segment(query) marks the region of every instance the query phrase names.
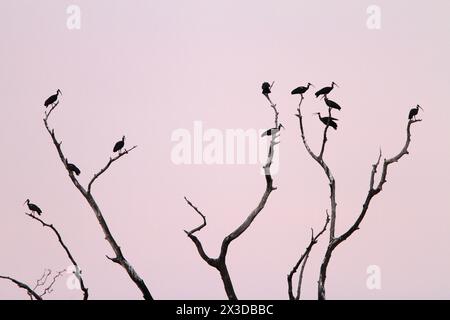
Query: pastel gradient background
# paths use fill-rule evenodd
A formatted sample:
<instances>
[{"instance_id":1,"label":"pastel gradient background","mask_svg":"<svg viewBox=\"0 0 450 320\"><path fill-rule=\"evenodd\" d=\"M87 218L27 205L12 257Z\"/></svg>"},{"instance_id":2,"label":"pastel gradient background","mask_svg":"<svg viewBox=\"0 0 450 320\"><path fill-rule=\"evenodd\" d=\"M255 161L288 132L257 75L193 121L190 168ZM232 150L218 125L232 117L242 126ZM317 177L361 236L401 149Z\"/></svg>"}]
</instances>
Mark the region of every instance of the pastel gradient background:
<instances>
[{"instance_id":1,"label":"pastel gradient background","mask_svg":"<svg viewBox=\"0 0 450 320\"><path fill-rule=\"evenodd\" d=\"M202 260L183 231L199 224L199 217L183 202L186 194L208 217L208 226L198 234L210 256L217 256L222 238L239 225L256 205L266 185L257 165L174 165L171 160L171 133L178 128L192 129L194 120L201 120L205 128L269 128L274 117L259 89L263 81L275 81L272 98L279 105L280 119L287 129L281 133L280 171L275 177L276 190L250 229L229 248L228 265L239 299L287 299L286 275L309 241L311 227L321 229L329 202L328 182L320 167L309 157L300 141L298 121L294 115L298 100L289 93L295 87L312 81L318 88L337 81L339 86L331 96L342 105L339 131L331 132L326 157L337 181L338 235L347 229L358 215L368 188L370 170L380 147L387 157L399 151L404 142L408 110L417 103L424 107L423 122L414 126L410 155L391 167L383 192L374 200L360 230L334 252L327 279L327 297L333 299L446 299L450 298L450 263L449 140L450 1L420 1L236 1L105 1L35 1L9 0L0 2L1 169L0 272L33 285L45 268L61 270L70 263L51 232L24 215L26 197L42 207L44 219L58 227L81 267L92 299L141 299L140 293L121 268L104 258L112 253L90 208L69 180L42 122L44 100L60 88L64 94L50 121L69 159L81 168L80 182L85 183L108 161L114 143L125 133L128 145L137 144L138 148L111 168L94 187L94 193L114 235L127 256L157 299L226 299L219 274ZM318 150L323 126L310 114L325 108L310 92L304 101L305 127L312 148ZM318 274L326 242L324 237L312 254L305 273L303 292L306 299L316 299ZM66 29L66 8L73 3L81 7L81 30ZM378 265L382 273L382 290L367 290L367 266ZM381 6L381 30L368 30L366 7L374 4ZM0 299L27 298L24 291L5 281L0 281ZM82 293L66 289L65 278L58 282L50 298L79 299Z\"/></svg>"}]
</instances>

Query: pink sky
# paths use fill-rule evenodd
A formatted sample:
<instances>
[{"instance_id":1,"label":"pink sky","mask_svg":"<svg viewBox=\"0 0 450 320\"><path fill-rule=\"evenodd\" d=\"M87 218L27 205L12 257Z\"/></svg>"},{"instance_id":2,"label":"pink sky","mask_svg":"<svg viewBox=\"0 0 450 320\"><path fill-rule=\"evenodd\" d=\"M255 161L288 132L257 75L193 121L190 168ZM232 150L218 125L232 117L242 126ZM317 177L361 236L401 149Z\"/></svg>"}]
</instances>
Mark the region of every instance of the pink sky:
<instances>
[{"instance_id":1,"label":"pink sky","mask_svg":"<svg viewBox=\"0 0 450 320\"><path fill-rule=\"evenodd\" d=\"M50 121L69 159L81 168L80 182L85 183L107 162L114 144L125 133L128 144L140 146L108 171L94 187L94 193L112 231L127 256L157 299L226 299L219 274L200 258L183 231L199 224L199 217L183 202L186 194L208 217L208 226L198 234L210 256L217 256L222 238L239 225L256 205L266 185L257 165L174 165L171 161L171 133L180 127L193 131L193 121L200 120L206 128L269 128L273 122L272 113L260 91L262 81L276 81L272 96L279 108L281 121L285 126L280 143L280 170L273 183L278 187L250 229L229 248L228 265L239 299L287 299L286 275L308 243L311 228L320 229L329 203L328 185L322 170L309 156L300 141L296 110L297 98L290 95L292 88L311 82L320 88L334 81L341 85L331 95L342 107L339 130L330 134L326 157L336 179L338 208L337 235L345 231L359 213L368 187L370 170L380 146L387 157L398 152L404 142L408 109L418 103L424 107L423 122L414 126L410 155L391 167L383 192L374 200L360 230L334 252L327 278L327 298L335 299L450 298L450 252L450 205L447 201L450 157L448 116L450 57L450 3L446 1L345 1L196 1L15 1L0 1L0 71L3 119L0 130L3 155L0 161L2 169L0 243L0 274L10 275L33 285L45 268L64 269L70 263L51 233L24 215L23 203L28 197L42 208L45 220L59 229L82 269L92 299L141 299L141 294L122 269L105 258L111 251L91 210L70 181L43 125L43 101L59 87L64 94ZM310 114L325 108L310 92L304 102L305 126L311 146L317 151L323 126ZM319 268L327 237L314 250L306 270L303 291L306 299L316 299ZM378 264L382 273L382 290L366 289L366 267ZM72 3L81 7L81 30L66 29L66 7ZM368 30L366 8L372 4L381 6L381 30ZM0 282L0 298L27 298L25 292L4 281ZM82 293L66 289L65 279L59 282L50 298L79 299Z\"/></svg>"}]
</instances>

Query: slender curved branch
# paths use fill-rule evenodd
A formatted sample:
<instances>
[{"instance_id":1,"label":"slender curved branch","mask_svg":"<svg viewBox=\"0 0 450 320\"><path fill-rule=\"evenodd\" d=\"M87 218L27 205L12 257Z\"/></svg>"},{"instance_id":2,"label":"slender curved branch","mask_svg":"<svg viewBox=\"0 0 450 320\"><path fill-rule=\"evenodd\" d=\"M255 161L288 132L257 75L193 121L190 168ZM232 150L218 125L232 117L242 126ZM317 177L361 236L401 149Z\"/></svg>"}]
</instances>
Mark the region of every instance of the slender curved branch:
<instances>
[{"instance_id":1,"label":"slender curved branch","mask_svg":"<svg viewBox=\"0 0 450 320\"><path fill-rule=\"evenodd\" d=\"M185 231L188 236L194 243L201 258L211 266L217 269L221 276L228 299L233 300L237 300L238 299L234 289L233 284L226 265L226 257L230 243L236 239L248 229L254 220L264 207L272 191L277 190L273 185L273 180L270 169L273 162L274 148L279 142L277 141L278 135L274 134L271 137L267 160L263 167L266 183L266 188L257 206L249 215L242 224L238 226L235 230L225 237L222 243L220 253L218 258L211 258L206 254L200 240L192 234L199 231L206 226L206 217L185 197L187 204L193 208L203 219L203 224L189 232ZM274 103L270 99L268 95L265 96L270 101L270 106L274 111L274 117L275 127L278 127L278 119L279 113Z\"/></svg>"},{"instance_id":2,"label":"slender curved branch","mask_svg":"<svg viewBox=\"0 0 450 320\"><path fill-rule=\"evenodd\" d=\"M314 154L307 142L303 125L301 110L301 106L303 101L303 97L302 96L297 109L298 113L296 115L299 119L299 123L302 141L306 149L310 155L322 168L327 177L329 182L330 192L330 205L331 209L330 228L330 241L334 240L335 234L336 214L336 210L337 205L336 200L336 182L334 177L330 169L324 160L323 157L327 140L327 134L329 126L330 121L329 120L324 130L322 143L321 148L319 155ZM331 108L329 108L329 116L331 119Z\"/></svg>"},{"instance_id":3,"label":"slender curved branch","mask_svg":"<svg viewBox=\"0 0 450 320\"><path fill-rule=\"evenodd\" d=\"M153 300L153 298L143 279L138 274L125 257L120 247L114 238L98 205L90 191L93 182L110 167L111 164L136 147L136 146L120 154L114 158L111 158L107 164L90 182L88 186L88 191L82 186L72 172L67 167L66 159L61 148L62 141L59 143L55 135L54 129L50 129L48 122L49 117L54 108L54 106L45 116L43 120L46 128L54 144L60 158L60 159L68 172L71 180L74 185L87 201L94 213L101 227L107 241L110 245L115 254L115 258L107 258L123 267L132 281L133 281L143 295L144 299L149 300Z\"/></svg>"},{"instance_id":4,"label":"slender curved branch","mask_svg":"<svg viewBox=\"0 0 450 320\"><path fill-rule=\"evenodd\" d=\"M26 284L15 279L11 277L7 276L1 276L0 274L0 279L3 279L8 280L12 282L18 286L18 287L23 289L26 290L31 299L42 300L41 296L39 295L32 289Z\"/></svg>"},{"instance_id":5,"label":"slender curved branch","mask_svg":"<svg viewBox=\"0 0 450 320\"><path fill-rule=\"evenodd\" d=\"M184 198L188 205L192 207L202 218L203 219L203 223L199 226L195 228L190 231L186 231L185 229L185 233L189 236L196 232L201 230L201 229L207 225L206 219L205 215L202 214L197 207L192 204L185 196Z\"/></svg>"},{"instance_id":6,"label":"slender curved branch","mask_svg":"<svg viewBox=\"0 0 450 320\"><path fill-rule=\"evenodd\" d=\"M377 161L372 167L370 178L370 188L363 206L363 208L360 214L353 225L345 232L340 236L336 238L336 245L342 242L350 236L354 232L359 229L360 224L364 218L370 203L371 199L376 195L382 191L383 185L387 182L386 180L388 168L389 165L399 161L403 156L409 154L408 150L411 140L411 125L423 120L420 119L416 120L409 120L407 126L406 133L406 140L404 145L401 151L395 156L389 159L384 159L383 166L380 180L377 186L374 189L374 180L380 161L382 155L381 150Z\"/></svg>"},{"instance_id":7,"label":"slender curved branch","mask_svg":"<svg viewBox=\"0 0 450 320\"><path fill-rule=\"evenodd\" d=\"M97 173L94 176L89 183L87 192L90 193L91 193L91 189L92 185L95 181L97 179L110 167L112 163L118 160L123 156L127 154L137 147L136 145L129 149L125 149L125 151L120 153L116 156L112 158L110 158L107 164Z\"/></svg>"},{"instance_id":8,"label":"slender curved branch","mask_svg":"<svg viewBox=\"0 0 450 320\"><path fill-rule=\"evenodd\" d=\"M85 287L83 279L81 276L81 270L79 266L70 251L66 245L63 241L61 236L57 229L51 224L49 224L44 221L40 218L33 215L29 213L25 213L26 215L35 220L41 223L43 227L46 227L51 229L57 237L58 241L66 253L66 254L71 262L75 267L76 271L74 273L79 281L81 290L83 291L83 300L87 300L89 295L88 290L89 289ZM45 280L44 283L46 282Z\"/></svg>"},{"instance_id":9,"label":"slender curved branch","mask_svg":"<svg viewBox=\"0 0 450 320\"><path fill-rule=\"evenodd\" d=\"M327 215L325 223L321 231L314 237L314 231L312 228L311 231L312 233L310 242L305 251L301 256L293 268L290 272L287 277L288 287L288 295L290 300L300 300L301 292L302 281L305 268L308 259L311 251L313 247L318 241L321 235L325 232L327 227L330 220L330 217L327 210L326 215ZM301 268L299 274L297 289L297 293L294 297L293 290L293 286L292 282L294 274L296 273L301 264Z\"/></svg>"}]
</instances>

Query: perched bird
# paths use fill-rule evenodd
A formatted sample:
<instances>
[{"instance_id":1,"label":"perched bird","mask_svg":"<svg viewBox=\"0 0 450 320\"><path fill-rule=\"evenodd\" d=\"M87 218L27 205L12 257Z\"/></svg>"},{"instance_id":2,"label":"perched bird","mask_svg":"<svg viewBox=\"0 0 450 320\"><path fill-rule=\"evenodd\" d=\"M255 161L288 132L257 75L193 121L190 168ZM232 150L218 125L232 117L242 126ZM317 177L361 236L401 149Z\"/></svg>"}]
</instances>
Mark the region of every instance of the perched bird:
<instances>
[{"instance_id":1,"label":"perched bird","mask_svg":"<svg viewBox=\"0 0 450 320\"><path fill-rule=\"evenodd\" d=\"M278 133L282 127L284 130L284 126L280 123L276 129L276 127L274 128L269 129L266 131L262 133L261 137L274 135Z\"/></svg>"},{"instance_id":2,"label":"perched bird","mask_svg":"<svg viewBox=\"0 0 450 320\"><path fill-rule=\"evenodd\" d=\"M313 85L312 84L308 82L307 86L302 86L298 87L295 89L291 91L292 96L293 95L298 94L300 94L303 99L303 94L308 90L310 86L315 86Z\"/></svg>"},{"instance_id":3,"label":"perched bird","mask_svg":"<svg viewBox=\"0 0 450 320\"><path fill-rule=\"evenodd\" d=\"M120 154L120 152L123 148L125 143L125 136L123 136L121 141L118 141L115 145L113 149L113 152L118 152L118 150Z\"/></svg>"},{"instance_id":4,"label":"perched bird","mask_svg":"<svg viewBox=\"0 0 450 320\"><path fill-rule=\"evenodd\" d=\"M262 85L262 93L268 100L273 107L274 105L274 104L271 100L269 96L270 92L271 94L271 89L274 83L273 81L272 84L267 83L269 82L264 82Z\"/></svg>"},{"instance_id":5,"label":"perched bird","mask_svg":"<svg viewBox=\"0 0 450 320\"><path fill-rule=\"evenodd\" d=\"M321 117L320 112L318 112L314 114L318 114L320 120L323 124L328 125L336 130L337 130L337 123L334 121L338 121L338 119L331 117Z\"/></svg>"},{"instance_id":6,"label":"perched bird","mask_svg":"<svg viewBox=\"0 0 450 320\"><path fill-rule=\"evenodd\" d=\"M326 97L327 94L329 94L336 84L337 88L339 86L334 82L333 81L330 87L325 87L321 89L315 93L316 98L320 96L320 95L324 95Z\"/></svg>"},{"instance_id":7,"label":"perched bird","mask_svg":"<svg viewBox=\"0 0 450 320\"><path fill-rule=\"evenodd\" d=\"M335 108L333 109L341 110L341 107L335 102L329 99L325 96L324 100L325 100L326 105L330 108Z\"/></svg>"},{"instance_id":8,"label":"perched bird","mask_svg":"<svg viewBox=\"0 0 450 320\"><path fill-rule=\"evenodd\" d=\"M75 165L71 163L70 164L66 158L66 167L69 172L72 172L76 174L77 176L80 175L81 172L79 168Z\"/></svg>"},{"instance_id":9,"label":"perched bird","mask_svg":"<svg viewBox=\"0 0 450 320\"><path fill-rule=\"evenodd\" d=\"M24 203L25 205L26 203L30 211L32 211L32 213L38 213L36 214L41 215L42 211L38 206L32 203L31 204L29 199L27 199Z\"/></svg>"},{"instance_id":10,"label":"perched bird","mask_svg":"<svg viewBox=\"0 0 450 320\"><path fill-rule=\"evenodd\" d=\"M57 89L57 90L56 94L55 94L51 96L45 100L44 105L46 108L50 105L52 105L53 107L53 105L58 99L59 94L62 94L60 90L61 89Z\"/></svg>"},{"instance_id":11,"label":"perched bird","mask_svg":"<svg viewBox=\"0 0 450 320\"><path fill-rule=\"evenodd\" d=\"M417 105L417 106L411 109L409 113L408 119L411 120L416 120L416 115L418 114L419 108L423 111L423 108L419 105Z\"/></svg>"},{"instance_id":12,"label":"perched bird","mask_svg":"<svg viewBox=\"0 0 450 320\"><path fill-rule=\"evenodd\" d=\"M268 82L264 82L262 85L262 93L263 95L267 95L271 93L271 86Z\"/></svg>"}]
</instances>

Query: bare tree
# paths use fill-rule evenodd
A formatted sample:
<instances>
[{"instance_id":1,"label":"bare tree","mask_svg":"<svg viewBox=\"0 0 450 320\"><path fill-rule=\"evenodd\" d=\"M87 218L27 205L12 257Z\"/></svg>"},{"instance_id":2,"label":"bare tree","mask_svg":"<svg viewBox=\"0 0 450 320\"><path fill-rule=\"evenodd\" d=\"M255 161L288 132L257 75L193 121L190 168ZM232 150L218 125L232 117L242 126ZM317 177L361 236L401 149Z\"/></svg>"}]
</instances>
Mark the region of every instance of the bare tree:
<instances>
[{"instance_id":1,"label":"bare tree","mask_svg":"<svg viewBox=\"0 0 450 320\"><path fill-rule=\"evenodd\" d=\"M271 175L270 168L273 162L274 148L280 142L275 140L278 137L276 127L279 131L279 125L278 118L279 112L266 93L266 96L270 103L270 107L274 110L274 123L275 125L271 135L271 140L268 153L267 161L263 167L265 176L266 183L265 190L259 202L254 210L249 215L244 222L231 233L223 239L219 256L216 258L209 257L204 250L201 241L193 234L204 228L207 224L205 215L185 197L185 200L189 206L195 210L203 219L203 223L190 231L185 231L188 237L192 240L196 247L201 258L212 267L218 270L221 276L227 296L229 300L238 300L237 296L235 292L231 278L227 268L226 257L230 243L235 240L247 230L264 207L271 193L277 188L273 186L273 179Z\"/></svg>"},{"instance_id":2,"label":"bare tree","mask_svg":"<svg viewBox=\"0 0 450 320\"><path fill-rule=\"evenodd\" d=\"M333 252L337 246L350 237L359 227L366 214L372 198L381 192L387 176L388 166L400 160L404 155L408 154L408 150L411 140L411 125L422 120L411 119L408 121L406 129L406 140L404 145L400 152L395 156L383 161L381 176L379 182L375 186L375 176L382 156L381 149L376 163L372 167L370 177L369 190L366 197L361 211L355 222L340 236L335 236L336 214L336 181L329 167L323 158L327 139L327 132L330 125L329 120L324 130L320 153L317 155L312 151L306 140L302 120L301 107L303 100L302 95L298 107L298 114L296 115L299 119L299 123L302 141L307 151L310 155L322 168L328 179L330 188L330 204L331 208L330 227L330 234L329 241L320 270L320 274L318 284L318 300L326 300L325 289L325 284L327 273L327 268ZM331 108L328 108L329 117L331 117Z\"/></svg>"},{"instance_id":3,"label":"bare tree","mask_svg":"<svg viewBox=\"0 0 450 320\"><path fill-rule=\"evenodd\" d=\"M54 130L49 128L48 120L52 112L58 104L57 101L46 114L43 120L45 126L59 155L61 161L67 170L70 178L73 184L79 191L88 203L93 211L100 225L105 236L106 241L109 243L115 255L115 257L106 256L108 259L124 268L130 278L142 293L145 300L153 300L152 296L143 279L138 274L133 267L125 257L120 247L114 238L102 213L99 206L94 198L92 194L92 187L94 182L104 173L109 169L112 164L136 148L138 146L134 146L119 153L115 156L110 158L106 165L97 173L93 177L88 184L87 189L83 187L68 167L67 159L64 154L61 147L62 142L58 142Z\"/></svg>"}]
</instances>

